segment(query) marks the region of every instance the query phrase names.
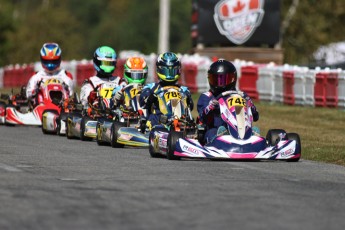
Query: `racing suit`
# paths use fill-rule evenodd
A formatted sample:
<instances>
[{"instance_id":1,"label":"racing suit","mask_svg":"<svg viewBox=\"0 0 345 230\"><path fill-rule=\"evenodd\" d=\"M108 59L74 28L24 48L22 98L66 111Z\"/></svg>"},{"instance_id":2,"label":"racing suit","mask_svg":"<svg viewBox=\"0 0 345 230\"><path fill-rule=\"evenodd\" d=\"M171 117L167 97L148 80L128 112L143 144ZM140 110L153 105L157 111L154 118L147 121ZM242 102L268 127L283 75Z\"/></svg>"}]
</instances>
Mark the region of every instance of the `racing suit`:
<instances>
[{"instance_id":1,"label":"racing suit","mask_svg":"<svg viewBox=\"0 0 345 230\"><path fill-rule=\"evenodd\" d=\"M197 104L197 108L200 120L206 127L206 132L204 138L204 143L209 143L217 136L218 128L222 126L227 127L226 123L222 119L220 115L220 111L219 106L211 106L213 100L216 100L216 98L210 90L200 95ZM253 121L258 121L259 117L259 114L254 104L249 96L244 92L238 91L241 95L242 93L245 100L246 99L247 103L251 108L252 113L253 117Z\"/></svg>"},{"instance_id":2,"label":"racing suit","mask_svg":"<svg viewBox=\"0 0 345 230\"><path fill-rule=\"evenodd\" d=\"M162 113L160 110L159 105L157 98L157 96L162 96L160 95L156 95L157 92L163 87L167 87L169 86L165 86L160 83L152 83L145 85L140 95L140 106L146 110L147 128L150 129L155 126L159 124L159 120ZM180 86L176 84L169 87L177 87L181 93L187 95L187 104L192 112L194 105L193 101L191 97L191 94L188 88L184 86Z\"/></svg>"},{"instance_id":3,"label":"racing suit","mask_svg":"<svg viewBox=\"0 0 345 230\"><path fill-rule=\"evenodd\" d=\"M31 100L36 96L38 88L38 83L42 80L43 82L49 79L55 78L60 80L65 83L69 92L69 96L72 96L74 91L74 86L73 77L71 73L63 69L60 69L52 73L47 73L47 72L43 70L39 71L36 73L30 78L26 87L26 97L30 100ZM34 105L38 104L39 99L35 101L34 100Z\"/></svg>"},{"instance_id":4,"label":"racing suit","mask_svg":"<svg viewBox=\"0 0 345 230\"><path fill-rule=\"evenodd\" d=\"M85 80L81 88L80 97L81 102L85 110L89 107L89 102L92 103L92 101L96 99L92 94L96 93L94 91L97 86L104 84L108 84L112 89L112 90L119 86L125 85L125 83L121 78L116 76L112 76L108 78L101 78L96 75L89 78L90 79ZM110 97L108 98L111 98L112 93L111 91L109 95ZM93 96L95 98L90 98L89 96Z\"/></svg>"}]
</instances>

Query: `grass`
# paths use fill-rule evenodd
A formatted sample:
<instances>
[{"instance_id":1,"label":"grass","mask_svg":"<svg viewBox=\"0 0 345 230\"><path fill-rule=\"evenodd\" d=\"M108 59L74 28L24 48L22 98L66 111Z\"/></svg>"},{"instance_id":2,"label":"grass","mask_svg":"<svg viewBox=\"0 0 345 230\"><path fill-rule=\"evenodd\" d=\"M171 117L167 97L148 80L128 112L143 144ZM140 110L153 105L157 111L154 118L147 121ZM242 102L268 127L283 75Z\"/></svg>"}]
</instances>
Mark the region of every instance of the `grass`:
<instances>
[{"instance_id":1,"label":"grass","mask_svg":"<svg viewBox=\"0 0 345 230\"><path fill-rule=\"evenodd\" d=\"M266 136L267 131L274 128L283 129L287 132L294 132L300 135L302 146L302 159L326 162L345 166L345 111L333 108L310 107L294 106L290 106L279 104L274 104L266 102L255 102L255 103L260 115L259 121L254 123L254 125L259 127L262 136ZM193 95L194 102L197 102L198 95ZM193 112L194 116L196 116L196 111Z\"/></svg>"},{"instance_id":2,"label":"grass","mask_svg":"<svg viewBox=\"0 0 345 230\"><path fill-rule=\"evenodd\" d=\"M311 160L332 163L345 166L345 111L333 108L310 107L294 106L290 106L279 104L274 104L266 102L255 102L260 115L259 121L253 124L260 128L261 134L262 136L266 136L266 134L269 129L276 128L283 129L288 132L294 132L299 134L302 142L302 159L306 159ZM195 118L197 116L196 105L199 94L194 94L193 97L195 104L195 108L193 112ZM0 89L0 93L7 93L11 92L11 89ZM15 93L19 92L19 88L14 90Z\"/></svg>"}]
</instances>

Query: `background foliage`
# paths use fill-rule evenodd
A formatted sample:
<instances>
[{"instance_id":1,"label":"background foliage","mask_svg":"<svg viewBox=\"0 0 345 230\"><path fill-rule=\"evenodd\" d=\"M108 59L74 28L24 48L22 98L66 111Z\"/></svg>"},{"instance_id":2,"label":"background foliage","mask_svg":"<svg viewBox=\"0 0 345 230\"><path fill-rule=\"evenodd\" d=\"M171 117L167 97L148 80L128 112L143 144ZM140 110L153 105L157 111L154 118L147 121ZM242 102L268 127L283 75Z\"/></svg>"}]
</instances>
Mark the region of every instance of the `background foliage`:
<instances>
[{"instance_id":1,"label":"background foliage","mask_svg":"<svg viewBox=\"0 0 345 230\"><path fill-rule=\"evenodd\" d=\"M74 0L32 0L28 1L14 0L0 0L0 66L16 63L29 63L39 60L39 50L43 43L49 41L59 42L63 50L63 58L66 60L90 58L95 48L100 45L110 45L118 51L125 50L137 50L145 54L156 53L158 46L159 0L144 1L140 0L88 0L84 1ZM344 40L345 28L342 24L345 20L345 6L342 1L334 0L323 1L313 0L304 0L299 3L296 13L292 19L284 35L282 48L284 49L285 62L292 64L308 64L312 62L312 53L321 45ZM192 0L171 0L170 43L170 50L182 53L190 53L192 46L190 35ZM282 21L293 0L282 0Z\"/></svg>"}]
</instances>

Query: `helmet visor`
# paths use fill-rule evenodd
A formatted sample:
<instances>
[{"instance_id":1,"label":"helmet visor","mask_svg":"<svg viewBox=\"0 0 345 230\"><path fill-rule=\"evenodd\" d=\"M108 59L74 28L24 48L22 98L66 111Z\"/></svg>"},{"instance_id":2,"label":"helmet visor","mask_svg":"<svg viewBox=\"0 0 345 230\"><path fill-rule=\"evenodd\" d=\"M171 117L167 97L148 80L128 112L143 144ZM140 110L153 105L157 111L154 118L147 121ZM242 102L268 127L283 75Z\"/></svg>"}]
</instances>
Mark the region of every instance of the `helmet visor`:
<instances>
[{"instance_id":1,"label":"helmet visor","mask_svg":"<svg viewBox=\"0 0 345 230\"><path fill-rule=\"evenodd\" d=\"M126 75L133 80L139 80L146 79L147 71L148 70L129 70L131 71L126 71Z\"/></svg>"},{"instance_id":2,"label":"helmet visor","mask_svg":"<svg viewBox=\"0 0 345 230\"><path fill-rule=\"evenodd\" d=\"M227 73L229 74L209 74L208 76L209 80L209 84L213 86L218 86L223 87L228 85L232 83L235 79L235 74L231 73Z\"/></svg>"},{"instance_id":3,"label":"helmet visor","mask_svg":"<svg viewBox=\"0 0 345 230\"><path fill-rule=\"evenodd\" d=\"M58 60L46 60L42 59L41 61L43 66L50 71L57 69L60 65L61 61L60 59Z\"/></svg>"},{"instance_id":4,"label":"helmet visor","mask_svg":"<svg viewBox=\"0 0 345 230\"><path fill-rule=\"evenodd\" d=\"M116 65L116 61L112 60L100 60L101 64L100 62L100 67L104 72L108 73L112 73L114 70Z\"/></svg>"},{"instance_id":5,"label":"helmet visor","mask_svg":"<svg viewBox=\"0 0 345 230\"><path fill-rule=\"evenodd\" d=\"M167 80L171 79L175 79L175 76L180 74L180 67L178 66L170 67L162 66L157 68L158 73L164 75L167 79Z\"/></svg>"}]
</instances>

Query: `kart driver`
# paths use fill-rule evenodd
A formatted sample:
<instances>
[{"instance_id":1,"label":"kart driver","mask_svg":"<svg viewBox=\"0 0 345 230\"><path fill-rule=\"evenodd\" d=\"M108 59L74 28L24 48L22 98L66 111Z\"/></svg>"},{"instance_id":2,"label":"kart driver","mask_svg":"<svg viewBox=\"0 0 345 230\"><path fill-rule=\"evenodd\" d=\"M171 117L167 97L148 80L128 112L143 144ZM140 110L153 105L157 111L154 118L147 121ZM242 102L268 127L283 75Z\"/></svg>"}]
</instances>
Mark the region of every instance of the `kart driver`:
<instances>
[{"instance_id":1,"label":"kart driver","mask_svg":"<svg viewBox=\"0 0 345 230\"><path fill-rule=\"evenodd\" d=\"M30 78L26 87L26 96L29 100L33 102L34 107L43 101L43 98L39 98L38 94L39 88L38 82L54 78L60 79L64 83L66 88L69 92L69 96L73 95L74 86L73 77L71 73L65 70L60 68L61 60L61 49L57 43L45 43L40 51L40 57L41 63L43 70L37 72Z\"/></svg>"},{"instance_id":2,"label":"kart driver","mask_svg":"<svg viewBox=\"0 0 345 230\"><path fill-rule=\"evenodd\" d=\"M123 103L124 98L123 91L124 88L134 86L132 87L140 91L145 83L146 79L147 79L148 67L144 58L140 57L135 57L135 56L127 59L124 65L124 78L125 84L122 86L117 87L113 92L113 95L114 105L117 106Z\"/></svg>"},{"instance_id":3,"label":"kart driver","mask_svg":"<svg viewBox=\"0 0 345 230\"><path fill-rule=\"evenodd\" d=\"M169 86L178 88L182 94L186 94L188 99L187 100L187 104L192 111L194 106L189 89L187 87L178 85L177 82L180 77L181 69L181 63L179 59L175 53L170 52L166 52L158 56L156 63L156 72L159 80L160 81L156 83L152 83L148 84L144 87L140 96L140 106L146 109L147 113L147 121L146 125L149 130L156 125L159 124L159 119L162 114L160 110L156 93L160 88Z\"/></svg>"},{"instance_id":4,"label":"kart driver","mask_svg":"<svg viewBox=\"0 0 345 230\"><path fill-rule=\"evenodd\" d=\"M95 105L97 102L98 92L95 90L97 86L106 84L110 86L111 90L112 90L120 85L125 84L121 78L117 76L113 76L113 72L115 71L117 60L117 55L114 49L108 46L101 46L96 49L93 56L93 61L94 67L96 71L96 76L93 76L85 80L81 88L80 96L81 102L85 110L89 107L89 104ZM112 93L111 91L108 98L111 98Z\"/></svg>"},{"instance_id":5,"label":"kart driver","mask_svg":"<svg viewBox=\"0 0 345 230\"><path fill-rule=\"evenodd\" d=\"M204 139L204 142L207 143L211 142L216 136L222 135L225 131L226 124L220 116L219 102L216 99L217 96L224 92L229 91L236 91L241 94L246 101L247 105L251 106L251 109L254 121L258 121L259 117L259 114L257 110L250 97L246 93L236 90L237 72L235 66L230 62L223 59L220 59L211 64L208 70L208 81L210 86L210 90L200 95L197 104L197 108L200 119L202 123L206 125L206 131Z\"/></svg>"}]
</instances>

